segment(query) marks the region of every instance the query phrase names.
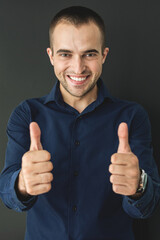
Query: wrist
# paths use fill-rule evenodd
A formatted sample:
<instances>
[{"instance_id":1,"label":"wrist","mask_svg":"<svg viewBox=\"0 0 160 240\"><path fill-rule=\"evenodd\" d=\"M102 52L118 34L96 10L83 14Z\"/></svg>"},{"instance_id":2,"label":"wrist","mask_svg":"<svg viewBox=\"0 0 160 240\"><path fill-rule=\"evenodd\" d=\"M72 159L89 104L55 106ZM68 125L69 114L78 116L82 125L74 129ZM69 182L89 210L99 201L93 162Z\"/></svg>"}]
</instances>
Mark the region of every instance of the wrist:
<instances>
[{"instance_id":1,"label":"wrist","mask_svg":"<svg viewBox=\"0 0 160 240\"><path fill-rule=\"evenodd\" d=\"M22 171L20 171L19 175L17 181L18 179L18 184L17 185L18 189L21 194L26 195L27 194L24 181L22 174Z\"/></svg>"},{"instance_id":2,"label":"wrist","mask_svg":"<svg viewBox=\"0 0 160 240\"><path fill-rule=\"evenodd\" d=\"M144 194L147 184L147 173L142 169L140 169L140 178L136 193L134 195L130 196L129 197L135 200L137 200Z\"/></svg>"},{"instance_id":3,"label":"wrist","mask_svg":"<svg viewBox=\"0 0 160 240\"><path fill-rule=\"evenodd\" d=\"M144 193L145 189L146 189L147 181L147 173L142 169L140 169L141 172L139 184L137 189L136 193Z\"/></svg>"},{"instance_id":4,"label":"wrist","mask_svg":"<svg viewBox=\"0 0 160 240\"><path fill-rule=\"evenodd\" d=\"M30 197L30 196L27 192L25 186L24 180L22 174L21 170L16 180L15 185L15 189L17 196L20 201L25 201L29 199Z\"/></svg>"}]
</instances>

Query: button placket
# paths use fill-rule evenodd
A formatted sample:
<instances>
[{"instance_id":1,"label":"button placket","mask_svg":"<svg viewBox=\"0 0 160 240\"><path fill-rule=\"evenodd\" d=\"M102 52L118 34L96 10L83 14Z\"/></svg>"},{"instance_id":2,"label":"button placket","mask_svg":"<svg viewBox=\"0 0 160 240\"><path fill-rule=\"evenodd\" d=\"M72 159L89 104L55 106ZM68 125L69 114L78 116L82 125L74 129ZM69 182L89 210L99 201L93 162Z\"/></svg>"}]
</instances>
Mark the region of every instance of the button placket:
<instances>
[{"instance_id":1,"label":"button placket","mask_svg":"<svg viewBox=\"0 0 160 240\"><path fill-rule=\"evenodd\" d=\"M77 185L76 177L77 177L79 173L77 169L78 169L77 162L78 164L78 157L77 153L78 154L76 149L80 146L80 142L78 138L80 136L77 136L77 130L79 123L79 118L77 118L74 123L72 139L73 139L73 143L72 147L73 145L72 152L72 171L71 169L72 173L72 193L71 206L72 214L74 213L75 217L77 213L77 197L76 188L77 190L76 183Z\"/></svg>"},{"instance_id":2,"label":"button placket","mask_svg":"<svg viewBox=\"0 0 160 240\"><path fill-rule=\"evenodd\" d=\"M80 141L76 140L75 141L75 145L78 146L80 145Z\"/></svg>"},{"instance_id":3,"label":"button placket","mask_svg":"<svg viewBox=\"0 0 160 240\"><path fill-rule=\"evenodd\" d=\"M72 208L75 213L77 210L77 206L75 204Z\"/></svg>"},{"instance_id":4,"label":"button placket","mask_svg":"<svg viewBox=\"0 0 160 240\"><path fill-rule=\"evenodd\" d=\"M74 171L74 176L78 176L79 172L78 174L78 171Z\"/></svg>"}]
</instances>

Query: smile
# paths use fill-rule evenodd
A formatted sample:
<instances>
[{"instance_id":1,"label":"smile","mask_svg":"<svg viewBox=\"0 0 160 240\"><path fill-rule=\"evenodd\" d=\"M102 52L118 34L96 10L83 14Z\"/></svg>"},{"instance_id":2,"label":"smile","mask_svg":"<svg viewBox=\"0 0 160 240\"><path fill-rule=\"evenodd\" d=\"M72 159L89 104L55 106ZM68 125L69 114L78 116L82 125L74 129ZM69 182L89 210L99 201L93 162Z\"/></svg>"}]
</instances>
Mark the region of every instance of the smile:
<instances>
[{"instance_id":1,"label":"smile","mask_svg":"<svg viewBox=\"0 0 160 240\"><path fill-rule=\"evenodd\" d=\"M68 76L71 80L78 81L78 82L85 81L88 77L89 76L81 77L77 77L68 75Z\"/></svg>"},{"instance_id":2,"label":"smile","mask_svg":"<svg viewBox=\"0 0 160 240\"><path fill-rule=\"evenodd\" d=\"M80 78L68 76L73 80L78 81L82 81L86 80L87 77L85 77L81 78L83 77Z\"/></svg>"}]
</instances>

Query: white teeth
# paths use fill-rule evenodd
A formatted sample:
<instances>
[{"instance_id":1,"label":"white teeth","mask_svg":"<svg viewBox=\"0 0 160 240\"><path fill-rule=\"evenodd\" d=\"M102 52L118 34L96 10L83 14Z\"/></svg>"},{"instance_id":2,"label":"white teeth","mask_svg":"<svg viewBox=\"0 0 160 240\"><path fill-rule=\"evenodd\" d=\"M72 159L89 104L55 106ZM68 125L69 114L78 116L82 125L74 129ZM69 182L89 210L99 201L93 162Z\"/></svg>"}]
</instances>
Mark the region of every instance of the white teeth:
<instances>
[{"instance_id":1,"label":"white teeth","mask_svg":"<svg viewBox=\"0 0 160 240\"><path fill-rule=\"evenodd\" d=\"M70 76L71 79L77 81L82 81L86 80L87 77L82 78L72 77Z\"/></svg>"}]
</instances>

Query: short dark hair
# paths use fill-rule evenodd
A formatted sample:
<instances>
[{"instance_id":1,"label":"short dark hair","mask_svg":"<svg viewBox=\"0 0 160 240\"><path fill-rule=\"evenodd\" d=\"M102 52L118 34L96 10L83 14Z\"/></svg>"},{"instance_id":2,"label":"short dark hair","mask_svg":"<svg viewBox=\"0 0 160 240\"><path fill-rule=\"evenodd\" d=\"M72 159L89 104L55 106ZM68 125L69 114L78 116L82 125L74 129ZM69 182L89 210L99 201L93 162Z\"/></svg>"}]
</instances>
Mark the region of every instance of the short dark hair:
<instances>
[{"instance_id":1,"label":"short dark hair","mask_svg":"<svg viewBox=\"0 0 160 240\"><path fill-rule=\"evenodd\" d=\"M106 45L105 26L103 19L95 12L92 10L88 8L80 6L74 6L70 7L63 9L56 14L52 20L50 24L49 31L49 36L50 46L52 49L52 35L55 28L57 24L61 22L61 21L65 21L74 25L77 26L91 22L93 22L99 27L102 37L102 53Z\"/></svg>"}]
</instances>

